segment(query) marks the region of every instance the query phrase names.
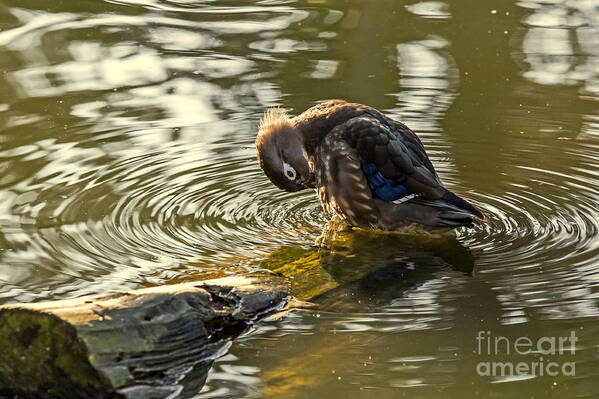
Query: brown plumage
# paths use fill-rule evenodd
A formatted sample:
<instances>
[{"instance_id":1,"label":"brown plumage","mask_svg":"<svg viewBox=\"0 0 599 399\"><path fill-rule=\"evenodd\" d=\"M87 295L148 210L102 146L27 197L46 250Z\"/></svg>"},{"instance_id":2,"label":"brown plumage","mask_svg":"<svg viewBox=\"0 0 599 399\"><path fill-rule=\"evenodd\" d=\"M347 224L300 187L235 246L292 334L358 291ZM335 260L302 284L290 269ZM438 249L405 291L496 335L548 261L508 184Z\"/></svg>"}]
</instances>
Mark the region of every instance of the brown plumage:
<instances>
[{"instance_id":1,"label":"brown plumage","mask_svg":"<svg viewBox=\"0 0 599 399\"><path fill-rule=\"evenodd\" d=\"M256 144L260 166L275 185L286 191L296 191L308 188L316 188L325 212L335 212L352 225L388 230L403 230L406 226L445 227L469 226L485 220L484 215L470 204L444 188L418 137L408 127L387 117L375 109L361 104L333 100L315 106L291 119L280 109L269 109L261 120Z\"/></svg>"}]
</instances>

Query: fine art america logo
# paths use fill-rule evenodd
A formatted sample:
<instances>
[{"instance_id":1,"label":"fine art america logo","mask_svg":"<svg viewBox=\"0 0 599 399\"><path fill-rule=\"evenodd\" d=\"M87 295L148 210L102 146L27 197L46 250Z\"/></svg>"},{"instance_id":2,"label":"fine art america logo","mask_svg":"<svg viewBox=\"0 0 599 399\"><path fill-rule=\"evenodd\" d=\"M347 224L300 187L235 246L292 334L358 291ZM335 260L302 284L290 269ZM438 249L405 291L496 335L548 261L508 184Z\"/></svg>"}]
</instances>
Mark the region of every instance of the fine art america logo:
<instances>
[{"instance_id":1,"label":"fine art america logo","mask_svg":"<svg viewBox=\"0 0 599 399\"><path fill-rule=\"evenodd\" d=\"M477 344L477 355L492 359L488 361L482 361L477 363L476 369L478 376L499 377L524 376L575 376L575 361L565 361L564 357L570 357L575 355L575 345L578 340L573 330L569 336L548 337L548 336L541 337L535 340L527 336L514 337L496 336L489 331L479 331L476 338ZM525 356L528 361L512 361L516 355ZM497 361L505 358L510 359L509 361Z\"/></svg>"}]
</instances>

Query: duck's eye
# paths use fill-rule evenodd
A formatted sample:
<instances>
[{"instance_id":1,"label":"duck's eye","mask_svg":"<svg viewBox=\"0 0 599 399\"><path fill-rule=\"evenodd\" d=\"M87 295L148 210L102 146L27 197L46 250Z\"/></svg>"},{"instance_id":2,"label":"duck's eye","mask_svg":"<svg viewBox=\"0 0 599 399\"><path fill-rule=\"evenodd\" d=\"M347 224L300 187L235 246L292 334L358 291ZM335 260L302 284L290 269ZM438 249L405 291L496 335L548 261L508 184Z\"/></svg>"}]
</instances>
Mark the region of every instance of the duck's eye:
<instances>
[{"instance_id":1,"label":"duck's eye","mask_svg":"<svg viewBox=\"0 0 599 399\"><path fill-rule=\"evenodd\" d=\"M285 174L289 180L295 180L296 176L296 172L294 168L290 165L286 163L284 163L284 170Z\"/></svg>"}]
</instances>

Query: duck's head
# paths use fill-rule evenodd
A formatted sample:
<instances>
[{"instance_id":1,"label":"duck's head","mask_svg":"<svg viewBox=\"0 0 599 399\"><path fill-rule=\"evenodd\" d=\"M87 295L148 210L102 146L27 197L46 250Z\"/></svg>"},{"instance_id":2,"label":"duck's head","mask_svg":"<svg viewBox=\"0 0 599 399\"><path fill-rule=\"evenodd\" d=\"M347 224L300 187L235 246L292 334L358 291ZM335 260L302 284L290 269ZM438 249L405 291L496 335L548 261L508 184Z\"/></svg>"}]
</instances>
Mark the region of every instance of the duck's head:
<instances>
[{"instance_id":1,"label":"duck's head","mask_svg":"<svg viewBox=\"0 0 599 399\"><path fill-rule=\"evenodd\" d=\"M257 155L259 164L264 172L275 185L285 191L292 192L315 187L313 171L305 148L302 134L293 124L287 115L283 110L274 108L267 111L261 120L258 134L256 140Z\"/></svg>"}]
</instances>

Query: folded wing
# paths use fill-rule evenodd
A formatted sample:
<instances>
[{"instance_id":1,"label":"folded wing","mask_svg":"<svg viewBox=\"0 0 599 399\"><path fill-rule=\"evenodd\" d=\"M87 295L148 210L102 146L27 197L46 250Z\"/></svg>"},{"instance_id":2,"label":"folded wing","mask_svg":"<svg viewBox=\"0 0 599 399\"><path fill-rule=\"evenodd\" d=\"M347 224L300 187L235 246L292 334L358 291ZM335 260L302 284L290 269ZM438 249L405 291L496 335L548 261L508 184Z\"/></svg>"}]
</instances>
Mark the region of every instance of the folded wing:
<instances>
[{"instance_id":1,"label":"folded wing","mask_svg":"<svg viewBox=\"0 0 599 399\"><path fill-rule=\"evenodd\" d=\"M403 223L414 222L432 226L453 227L472 224L474 218L484 219L483 215L470 204L443 187L417 136L404 125L375 115L365 115L352 118L334 128L324 139L315 151L315 166L318 192L326 211L334 210L356 225L365 225L381 228L382 221L395 217L403 219Z\"/></svg>"}]
</instances>

